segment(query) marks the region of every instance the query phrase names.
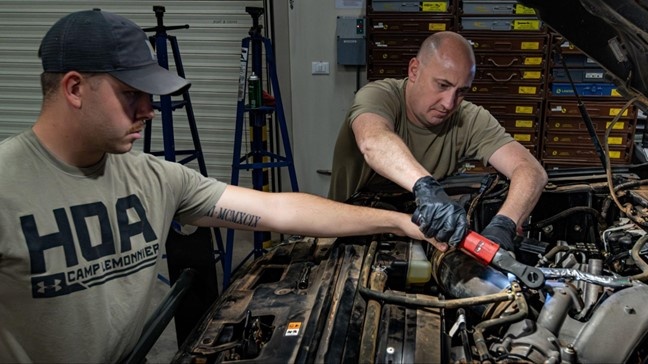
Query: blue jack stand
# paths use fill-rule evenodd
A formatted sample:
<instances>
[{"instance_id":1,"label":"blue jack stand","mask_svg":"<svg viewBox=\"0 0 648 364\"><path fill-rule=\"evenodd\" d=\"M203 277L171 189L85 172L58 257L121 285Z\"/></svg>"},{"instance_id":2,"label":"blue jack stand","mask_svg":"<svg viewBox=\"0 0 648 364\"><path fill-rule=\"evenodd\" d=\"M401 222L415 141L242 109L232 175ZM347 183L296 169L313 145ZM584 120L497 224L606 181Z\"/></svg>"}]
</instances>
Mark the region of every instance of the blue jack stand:
<instances>
[{"instance_id":1,"label":"blue jack stand","mask_svg":"<svg viewBox=\"0 0 648 364\"><path fill-rule=\"evenodd\" d=\"M153 107L161 112L164 150L151 152L151 121L147 121L144 140L144 151L157 156L164 155L166 160L176 162L176 155L189 155L178 162L183 165L197 158L200 173L207 177L207 173L192 106L188 90L185 90L182 95L182 100L174 101L170 95L159 96L159 102L153 102ZM185 75L176 37L167 34L167 30L182 29L187 29L190 25L176 26L163 26L163 16L166 8L159 6L153 6L157 20L157 26L143 29L148 32L155 31L155 35L150 37L150 41L154 45L159 65L169 70L167 41L171 47L177 73L185 79ZM195 150L176 150L173 126L173 110L185 108Z\"/></svg>"},{"instance_id":2,"label":"blue jack stand","mask_svg":"<svg viewBox=\"0 0 648 364\"><path fill-rule=\"evenodd\" d=\"M271 41L261 35L262 27L259 23L259 18L263 13L263 8L251 7L246 7L246 11L252 16L253 24L249 32L249 37L243 38L242 42L241 65L239 84L234 147L232 168L231 185L238 185L240 169L252 170L252 176L253 188L260 191L267 190L265 169L287 167L292 189L296 193L298 188L296 175L276 71L276 64ZM251 56L252 60L252 72L261 78L263 74L262 63L262 53L265 48L266 66L274 99L274 106L263 105L253 108L246 104L246 85L248 66L248 56L250 52L250 42L252 46ZM284 156L268 151L264 143L264 135L267 117L273 113L276 113L276 120L285 154ZM232 258L234 238L234 230L228 228L223 280L223 288L229 285L232 272ZM236 269L252 256L259 257L265 252L263 242L267 240L268 232L254 232L254 248L243 260ZM251 132L250 151L242 156L241 147L243 133L244 117L247 111Z\"/></svg>"},{"instance_id":3,"label":"blue jack stand","mask_svg":"<svg viewBox=\"0 0 648 364\"><path fill-rule=\"evenodd\" d=\"M191 269L196 272L196 277L187 294L191 298L182 301L176 311L175 320L177 342L181 344L204 313L218 297L218 286L216 270L216 263L220 260L224 268L225 252L220 232L217 228L199 228L193 234L187 235L180 233L180 229L171 227L166 243L167 261L170 279L166 283L175 286L184 270ZM151 152L151 120L147 120L144 137L144 152L159 156L164 156L165 160L185 164L193 160L197 160L201 174L207 177L207 172L201 147L192 106L188 90L182 92L182 100L173 100L170 95L160 96L158 101L153 101L153 108L161 112L164 150ZM142 29L147 32L156 32L149 39L155 49L158 62L162 67L169 69L167 43L170 44L178 76L185 77L176 36L166 34L168 30L187 29L190 25L176 26L165 26L163 22L164 6L153 6L157 21L157 27ZM194 150L176 150L173 125L173 111L185 108L194 146ZM184 159L176 161L176 155L185 155ZM214 240L218 246L214 249ZM179 225L174 221L173 226ZM158 276L164 281L164 277Z\"/></svg>"}]
</instances>

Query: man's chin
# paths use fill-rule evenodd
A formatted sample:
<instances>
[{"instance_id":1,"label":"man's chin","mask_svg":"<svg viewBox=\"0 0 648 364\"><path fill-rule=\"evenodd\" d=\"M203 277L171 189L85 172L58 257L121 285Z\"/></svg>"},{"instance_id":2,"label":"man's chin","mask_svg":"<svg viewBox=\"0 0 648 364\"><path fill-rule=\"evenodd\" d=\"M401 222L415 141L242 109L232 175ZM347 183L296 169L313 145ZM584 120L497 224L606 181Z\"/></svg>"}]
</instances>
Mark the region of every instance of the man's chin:
<instances>
[{"instance_id":1,"label":"man's chin","mask_svg":"<svg viewBox=\"0 0 648 364\"><path fill-rule=\"evenodd\" d=\"M441 118L435 117L427 120L428 127L437 126L443 123L445 119L446 118Z\"/></svg>"},{"instance_id":2,"label":"man's chin","mask_svg":"<svg viewBox=\"0 0 648 364\"><path fill-rule=\"evenodd\" d=\"M124 154L130 152L133 148L133 142L129 142L131 143L126 143L117 147L113 149L110 153L115 154Z\"/></svg>"}]
</instances>

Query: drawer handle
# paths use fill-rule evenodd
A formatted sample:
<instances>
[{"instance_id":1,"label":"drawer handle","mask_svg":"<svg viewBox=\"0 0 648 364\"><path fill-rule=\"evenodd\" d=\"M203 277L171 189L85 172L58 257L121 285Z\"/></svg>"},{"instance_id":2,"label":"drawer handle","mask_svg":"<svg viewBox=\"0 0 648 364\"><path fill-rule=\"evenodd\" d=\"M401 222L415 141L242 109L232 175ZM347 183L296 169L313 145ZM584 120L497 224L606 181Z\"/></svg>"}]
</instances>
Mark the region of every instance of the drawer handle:
<instances>
[{"instance_id":1,"label":"drawer handle","mask_svg":"<svg viewBox=\"0 0 648 364\"><path fill-rule=\"evenodd\" d=\"M492 80L500 82L507 82L516 77L516 74L512 74L506 79L499 79L495 77L492 73L489 72L485 74L490 77Z\"/></svg>"},{"instance_id":2,"label":"drawer handle","mask_svg":"<svg viewBox=\"0 0 648 364\"><path fill-rule=\"evenodd\" d=\"M507 67L511 66L519 60L518 58L514 58L507 64L499 64L494 60L492 58L488 58L487 61L494 65L498 67Z\"/></svg>"}]
</instances>

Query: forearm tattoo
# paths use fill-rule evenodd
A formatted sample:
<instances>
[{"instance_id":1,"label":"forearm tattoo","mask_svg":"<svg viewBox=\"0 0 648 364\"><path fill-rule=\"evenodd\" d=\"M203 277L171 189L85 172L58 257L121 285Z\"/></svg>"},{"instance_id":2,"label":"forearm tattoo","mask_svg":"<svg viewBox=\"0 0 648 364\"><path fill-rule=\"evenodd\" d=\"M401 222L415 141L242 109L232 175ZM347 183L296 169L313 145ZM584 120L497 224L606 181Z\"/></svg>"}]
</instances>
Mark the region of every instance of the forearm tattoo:
<instances>
[{"instance_id":1,"label":"forearm tattoo","mask_svg":"<svg viewBox=\"0 0 648 364\"><path fill-rule=\"evenodd\" d=\"M260 222L261 217L256 215L249 214L247 213L224 208L220 208L218 212L216 217L219 219L241 225L245 225L251 227L257 227L259 220Z\"/></svg>"}]
</instances>

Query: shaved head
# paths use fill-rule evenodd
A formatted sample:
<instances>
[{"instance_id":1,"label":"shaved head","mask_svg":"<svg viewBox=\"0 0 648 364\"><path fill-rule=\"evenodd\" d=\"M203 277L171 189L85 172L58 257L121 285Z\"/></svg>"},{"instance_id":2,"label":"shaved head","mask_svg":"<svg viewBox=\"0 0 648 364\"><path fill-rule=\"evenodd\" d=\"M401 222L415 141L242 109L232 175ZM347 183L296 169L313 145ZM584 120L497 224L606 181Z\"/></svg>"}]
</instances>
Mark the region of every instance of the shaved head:
<instances>
[{"instance_id":1,"label":"shaved head","mask_svg":"<svg viewBox=\"0 0 648 364\"><path fill-rule=\"evenodd\" d=\"M472 46L464 37L454 32L446 31L441 31L433 34L426 38L419 49L417 56L421 62L426 63L432 56L444 53L451 54L453 58L458 57L469 60L474 66L475 62L475 58Z\"/></svg>"}]
</instances>

